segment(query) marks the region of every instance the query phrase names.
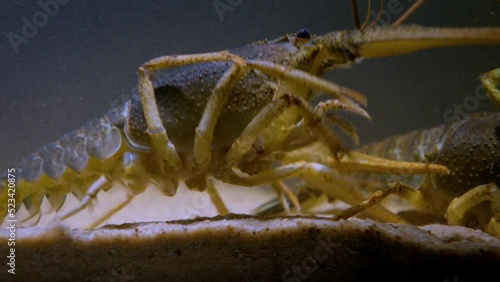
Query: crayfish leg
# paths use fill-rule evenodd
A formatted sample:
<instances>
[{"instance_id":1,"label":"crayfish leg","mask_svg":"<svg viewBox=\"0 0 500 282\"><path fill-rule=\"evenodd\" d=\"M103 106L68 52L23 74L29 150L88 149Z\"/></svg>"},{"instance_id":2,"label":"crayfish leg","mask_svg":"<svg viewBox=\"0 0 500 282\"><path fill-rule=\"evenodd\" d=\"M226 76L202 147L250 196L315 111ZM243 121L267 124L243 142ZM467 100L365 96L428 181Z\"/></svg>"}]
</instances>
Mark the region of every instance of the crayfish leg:
<instances>
[{"instance_id":1,"label":"crayfish leg","mask_svg":"<svg viewBox=\"0 0 500 282\"><path fill-rule=\"evenodd\" d=\"M490 183L488 184L480 185L470 190L461 196L454 199L450 204L447 211L446 216L450 225L459 225L465 214L468 211L479 204L486 201L490 201L493 213L493 217L485 231L496 232L495 236L500 236L499 230L500 214L500 190L495 183Z\"/></svg>"},{"instance_id":2,"label":"crayfish leg","mask_svg":"<svg viewBox=\"0 0 500 282\"><path fill-rule=\"evenodd\" d=\"M238 57L230 54L226 51L220 52L173 56L162 56L149 61L142 65L139 69L139 91L142 105L147 125L147 131L154 149L159 155L159 163L163 170L164 162L168 166L176 171L181 170L182 162L173 143L169 139L166 131L162 123L156 102L153 84L151 77L153 71L166 69L180 66L208 62L227 61L234 57L234 61L243 61ZM214 127L197 131L198 135L201 131L201 136L197 136L197 145L195 145L195 162L203 170L207 170L207 167L210 162L210 151L205 148L210 148L211 138L217 120L218 114L221 110L213 107L205 110L204 116L201 121L202 123L209 122L209 125L213 123ZM214 90L223 94L228 94L233 83L228 83L224 80ZM217 99L212 103L219 107L225 101L222 96L222 103L218 103ZM229 78L233 77L233 73L239 70L229 72ZM235 79L229 79L229 82L237 80L237 76Z\"/></svg>"},{"instance_id":3,"label":"crayfish leg","mask_svg":"<svg viewBox=\"0 0 500 282\"><path fill-rule=\"evenodd\" d=\"M90 205L92 200L96 199L97 193L102 190L105 190L106 187L110 185L106 178L102 176L96 180L87 190L85 195L82 200L78 206L66 212L59 217L60 222L61 221L70 217L74 215L84 209L88 206Z\"/></svg>"},{"instance_id":4,"label":"crayfish leg","mask_svg":"<svg viewBox=\"0 0 500 282\"><path fill-rule=\"evenodd\" d=\"M400 183L393 183L389 184L387 188L377 191L373 193L365 200L356 205L344 210L338 214L333 218L336 220L347 219L367 210L369 208L377 204L378 204L388 196L392 194L398 194L402 186ZM398 219L399 223L404 223L404 219Z\"/></svg>"},{"instance_id":5,"label":"crayfish leg","mask_svg":"<svg viewBox=\"0 0 500 282\"><path fill-rule=\"evenodd\" d=\"M500 68L493 70L483 74L480 77L481 82L484 87L487 91L486 92L493 104L499 109L500 109L500 91L496 85L500 85Z\"/></svg>"},{"instance_id":6,"label":"crayfish leg","mask_svg":"<svg viewBox=\"0 0 500 282\"><path fill-rule=\"evenodd\" d=\"M127 194L125 200L121 202L114 207L108 211L103 215L89 225L86 229L94 229L107 220L131 202L135 196L136 195L131 194Z\"/></svg>"},{"instance_id":7,"label":"crayfish leg","mask_svg":"<svg viewBox=\"0 0 500 282\"><path fill-rule=\"evenodd\" d=\"M229 211L222 198L221 197L219 192L218 192L214 178L210 177L208 177L207 182L207 191L209 195L212 202L216 208L219 215L225 215L229 213Z\"/></svg>"}]
</instances>

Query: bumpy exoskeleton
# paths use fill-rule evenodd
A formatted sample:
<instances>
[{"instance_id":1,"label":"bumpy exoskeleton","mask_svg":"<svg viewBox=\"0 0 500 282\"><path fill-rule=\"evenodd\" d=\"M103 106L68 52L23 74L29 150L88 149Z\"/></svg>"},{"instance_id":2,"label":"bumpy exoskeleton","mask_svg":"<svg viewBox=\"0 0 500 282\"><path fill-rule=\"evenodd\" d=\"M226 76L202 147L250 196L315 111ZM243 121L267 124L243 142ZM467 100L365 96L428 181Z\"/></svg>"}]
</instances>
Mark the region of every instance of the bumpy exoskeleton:
<instances>
[{"instance_id":1,"label":"bumpy exoskeleton","mask_svg":"<svg viewBox=\"0 0 500 282\"><path fill-rule=\"evenodd\" d=\"M445 173L448 169L437 165L384 162L358 153L354 156L331 129L329 123L337 126L357 141L355 129L348 121L331 115L330 111L341 109L369 117L362 107L366 102L365 98L355 91L319 78L323 74L338 65L352 64L360 59L398 55L433 47L476 44L500 44L500 28L426 28L414 26L399 26L335 32L313 37L306 30L271 41L256 42L243 47L219 52L190 55L164 56L147 62L139 68L139 91L133 98L112 110L101 119L89 123L80 129L62 136L59 140L40 149L15 166L18 173L17 199L24 204L32 217L39 213L40 203L45 196L55 210L60 209L67 193L73 193L81 200L81 204L60 217L64 219L86 207L100 190L110 189L115 181L121 183L131 191L127 201L153 184L167 195L175 195L179 181L184 181L190 189L207 190L220 213L226 213L227 209L215 189L218 181L247 186L266 184L293 197L281 180L293 177L307 178L331 184L318 186L322 191L343 190L348 196L352 181L347 171L365 171L367 162L374 162L368 170L373 172L416 173ZM317 140L328 149L328 153L338 162L330 167L305 156L301 161L281 165L274 156L291 143L299 148ZM331 98L314 107L308 102L318 93L325 93ZM8 193L3 179L0 201L7 204ZM382 211L380 216L384 217L387 211L380 207L371 212ZM346 155L351 161L348 166L342 166ZM5 215L8 209L2 204L0 214Z\"/></svg>"}]
</instances>

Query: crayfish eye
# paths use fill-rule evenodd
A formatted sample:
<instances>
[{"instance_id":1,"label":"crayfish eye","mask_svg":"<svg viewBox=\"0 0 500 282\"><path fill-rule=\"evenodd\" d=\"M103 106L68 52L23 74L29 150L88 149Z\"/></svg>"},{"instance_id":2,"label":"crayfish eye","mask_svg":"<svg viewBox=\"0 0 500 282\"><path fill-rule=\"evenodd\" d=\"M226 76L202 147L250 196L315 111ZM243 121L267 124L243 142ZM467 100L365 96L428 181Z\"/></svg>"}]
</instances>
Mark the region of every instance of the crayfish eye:
<instances>
[{"instance_id":1,"label":"crayfish eye","mask_svg":"<svg viewBox=\"0 0 500 282\"><path fill-rule=\"evenodd\" d=\"M296 34L296 38L305 39L310 39L311 35L309 31L305 29L303 29L299 30Z\"/></svg>"},{"instance_id":2,"label":"crayfish eye","mask_svg":"<svg viewBox=\"0 0 500 282\"><path fill-rule=\"evenodd\" d=\"M305 29L300 29L296 34L294 39L293 40L293 45L297 47L299 47L305 44L311 36L311 35L309 31Z\"/></svg>"}]
</instances>

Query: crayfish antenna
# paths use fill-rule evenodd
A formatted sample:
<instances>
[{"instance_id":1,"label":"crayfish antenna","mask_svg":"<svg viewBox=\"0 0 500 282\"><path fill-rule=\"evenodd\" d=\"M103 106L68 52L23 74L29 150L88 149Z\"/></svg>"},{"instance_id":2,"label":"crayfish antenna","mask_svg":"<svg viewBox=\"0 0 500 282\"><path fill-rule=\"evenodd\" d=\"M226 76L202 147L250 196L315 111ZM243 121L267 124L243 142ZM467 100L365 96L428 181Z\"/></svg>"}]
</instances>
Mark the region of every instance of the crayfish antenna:
<instances>
[{"instance_id":1,"label":"crayfish antenna","mask_svg":"<svg viewBox=\"0 0 500 282\"><path fill-rule=\"evenodd\" d=\"M396 27L388 26L382 26L371 28L364 30L353 30L337 32L331 32L315 38L310 41L311 45L321 46L321 49L323 61L330 62L332 66L352 63L364 58L377 58L401 55L431 48L472 45L500 44L500 28L483 27L475 28L452 28L422 27L421 26L400 26Z\"/></svg>"}]
</instances>

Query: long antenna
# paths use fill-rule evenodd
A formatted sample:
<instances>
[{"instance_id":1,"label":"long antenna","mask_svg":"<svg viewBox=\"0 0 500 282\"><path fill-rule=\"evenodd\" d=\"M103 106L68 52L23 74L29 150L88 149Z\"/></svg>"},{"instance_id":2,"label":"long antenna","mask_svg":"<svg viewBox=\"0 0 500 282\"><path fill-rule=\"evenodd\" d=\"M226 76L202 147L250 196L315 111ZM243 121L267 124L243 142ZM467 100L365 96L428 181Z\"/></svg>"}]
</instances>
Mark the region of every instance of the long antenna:
<instances>
[{"instance_id":1,"label":"long antenna","mask_svg":"<svg viewBox=\"0 0 500 282\"><path fill-rule=\"evenodd\" d=\"M397 26L404 22L417 8L425 2L425 0L419 0L413 4L408 10L391 25L393 26Z\"/></svg>"},{"instance_id":2,"label":"long antenna","mask_svg":"<svg viewBox=\"0 0 500 282\"><path fill-rule=\"evenodd\" d=\"M367 13L364 21L361 27L361 30L363 30L366 26L370 18L371 10L371 0L368 0L368 4Z\"/></svg>"},{"instance_id":3,"label":"long antenna","mask_svg":"<svg viewBox=\"0 0 500 282\"><path fill-rule=\"evenodd\" d=\"M361 27L359 17L357 2L357 0L351 0L352 8L352 12L354 24L357 29L360 29Z\"/></svg>"},{"instance_id":4,"label":"long antenna","mask_svg":"<svg viewBox=\"0 0 500 282\"><path fill-rule=\"evenodd\" d=\"M380 2L380 6L379 11L376 16L376 17L373 22L369 25L369 28L373 27L379 20L383 12L384 4L383 0L378 1Z\"/></svg>"}]
</instances>

